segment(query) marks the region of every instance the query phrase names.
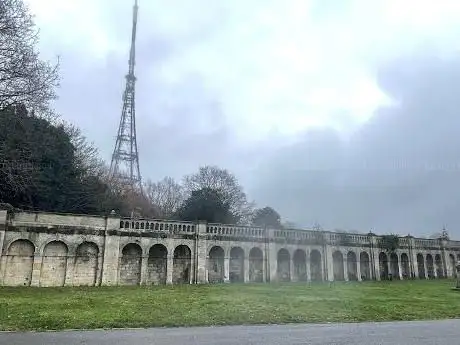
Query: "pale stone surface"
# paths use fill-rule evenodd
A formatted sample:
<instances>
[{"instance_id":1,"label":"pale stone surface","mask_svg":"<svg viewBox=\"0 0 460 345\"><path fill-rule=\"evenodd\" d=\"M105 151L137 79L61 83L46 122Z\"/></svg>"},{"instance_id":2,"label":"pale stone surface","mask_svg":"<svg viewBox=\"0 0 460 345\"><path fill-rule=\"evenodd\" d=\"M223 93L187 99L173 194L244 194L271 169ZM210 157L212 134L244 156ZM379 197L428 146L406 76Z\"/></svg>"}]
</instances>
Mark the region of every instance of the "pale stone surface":
<instances>
[{"instance_id":1,"label":"pale stone surface","mask_svg":"<svg viewBox=\"0 0 460 345\"><path fill-rule=\"evenodd\" d=\"M456 263L460 258L460 242L446 239L421 239L401 236L399 248L391 254L378 247L378 235L340 234L331 232L308 230L279 230L240 226L154 220L137 220L77 215L58 215L46 213L9 213L0 210L0 285L15 286L61 286L136 285L235 282L254 282L344 280L356 281L378 279L432 279L457 276Z\"/></svg>"}]
</instances>

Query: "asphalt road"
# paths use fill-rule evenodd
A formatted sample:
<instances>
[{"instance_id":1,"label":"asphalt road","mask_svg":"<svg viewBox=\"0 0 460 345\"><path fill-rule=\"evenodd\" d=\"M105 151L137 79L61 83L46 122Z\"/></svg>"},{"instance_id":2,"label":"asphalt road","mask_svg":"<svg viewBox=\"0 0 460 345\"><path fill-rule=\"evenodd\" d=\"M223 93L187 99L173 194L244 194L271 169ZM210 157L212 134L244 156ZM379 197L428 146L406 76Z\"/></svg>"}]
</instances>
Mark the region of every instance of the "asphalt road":
<instances>
[{"instance_id":1,"label":"asphalt road","mask_svg":"<svg viewBox=\"0 0 460 345\"><path fill-rule=\"evenodd\" d=\"M35 333L0 333L0 345L81 345L86 344L109 345L155 345L300 345L393 345L447 345L460 344L460 320L447 320L445 321L408 322L344 324L302 325L233 326L223 327L170 328L100 331L74 331Z\"/></svg>"}]
</instances>

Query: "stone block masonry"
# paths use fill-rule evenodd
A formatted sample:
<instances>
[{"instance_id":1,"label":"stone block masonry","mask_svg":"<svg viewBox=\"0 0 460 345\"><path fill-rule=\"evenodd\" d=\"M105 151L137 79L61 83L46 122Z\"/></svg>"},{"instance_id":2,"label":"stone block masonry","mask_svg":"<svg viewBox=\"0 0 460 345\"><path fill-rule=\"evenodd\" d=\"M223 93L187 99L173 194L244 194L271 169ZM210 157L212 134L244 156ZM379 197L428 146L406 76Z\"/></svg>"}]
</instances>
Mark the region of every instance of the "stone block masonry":
<instances>
[{"instance_id":1,"label":"stone block masonry","mask_svg":"<svg viewBox=\"0 0 460 345\"><path fill-rule=\"evenodd\" d=\"M112 216L100 217L81 215L21 212L16 213L0 210L0 286L80 286L125 285L195 284L232 282L320 281L402 279L429 279L456 277L455 263L460 259L460 242L445 238L433 239L421 239L408 236L399 238L399 246L395 251L387 252L379 246L379 235L341 234L333 232L310 230L284 230L230 225L168 221L164 220L140 220L124 219Z\"/></svg>"}]
</instances>

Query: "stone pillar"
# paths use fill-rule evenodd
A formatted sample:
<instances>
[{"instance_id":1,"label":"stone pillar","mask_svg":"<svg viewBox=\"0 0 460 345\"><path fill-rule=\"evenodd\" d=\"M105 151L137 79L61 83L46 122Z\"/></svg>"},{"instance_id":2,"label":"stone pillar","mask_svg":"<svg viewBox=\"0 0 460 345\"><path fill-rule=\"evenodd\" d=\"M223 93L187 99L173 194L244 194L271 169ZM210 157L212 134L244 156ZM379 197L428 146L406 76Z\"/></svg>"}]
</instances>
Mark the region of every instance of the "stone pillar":
<instances>
[{"instance_id":1,"label":"stone pillar","mask_svg":"<svg viewBox=\"0 0 460 345\"><path fill-rule=\"evenodd\" d=\"M140 285L146 285L148 280L148 252L147 255L145 255L143 254L141 258L141 268Z\"/></svg>"},{"instance_id":2,"label":"stone pillar","mask_svg":"<svg viewBox=\"0 0 460 345\"><path fill-rule=\"evenodd\" d=\"M166 279L166 284L170 284L169 285L173 283L173 266L174 254L168 251L167 260Z\"/></svg>"},{"instance_id":3,"label":"stone pillar","mask_svg":"<svg viewBox=\"0 0 460 345\"><path fill-rule=\"evenodd\" d=\"M196 280L195 278L196 283L201 284L207 283L206 273L207 261L206 259L208 254L207 251L207 242L206 238L207 222L200 221L196 226L196 235L195 244L197 249L195 252L196 257L194 261L196 265L195 269L196 275Z\"/></svg>"},{"instance_id":4,"label":"stone pillar","mask_svg":"<svg viewBox=\"0 0 460 345\"><path fill-rule=\"evenodd\" d=\"M408 236L409 250L409 257L410 273L411 277L418 277L418 266L416 253L415 248L415 240L411 235L409 238Z\"/></svg>"},{"instance_id":5,"label":"stone pillar","mask_svg":"<svg viewBox=\"0 0 460 345\"><path fill-rule=\"evenodd\" d=\"M75 263L75 259L76 259L74 255L70 256L71 255L67 256L66 265L66 272L64 286L73 286L74 274Z\"/></svg>"},{"instance_id":6,"label":"stone pillar","mask_svg":"<svg viewBox=\"0 0 460 345\"><path fill-rule=\"evenodd\" d=\"M399 279L401 280L405 279L403 278L402 269L401 255L398 255L398 269Z\"/></svg>"},{"instance_id":7,"label":"stone pillar","mask_svg":"<svg viewBox=\"0 0 460 345\"><path fill-rule=\"evenodd\" d=\"M310 258L310 252L308 249L306 252L306 268L307 282L311 282L311 275Z\"/></svg>"},{"instance_id":8,"label":"stone pillar","mask_svg":"<svg viewBox=\"0 0 460 345\"><path fill-rule=\"evenodd\" d=\"M359 253L358 251L356 266L356 272L358 281L362 281L361 270L361 263Z\"/></svg>"},{"instance_id":9,"label":"stone pillar","mask_svg":"<svg viewBox=\"0 0 460 345\"><path fill-rule=\"evenodd\" d=\"M343 257L344 274L344 281L349 281L348 272L348 258L346 254L344 256L342 253Z\"/></svg>"},{"instance_id":10,"label":"stone pillar","mask_svg":"<svg viewBox=\"0 0 460 345\"><path fill-rule=\"evenodd\" d=\"M3 285L4 273L4 272L6 268L6 254L7 254L6 250L7 250L4 246L4 241L6 234L7 223L8 219L7 217L8 215L6 210L0 210L0 286Z\"/></svg>"},{"instance_id":11,"label":"stone pillar","mask_svg":"<svg viewBox=\"0 0 460 345\"><path fill-rule=\"evenodd\" d=\"M380 272L380 268L379 255L380 251L378 247L377 246L378 242L378 238L376 236L372 235L370 238L372 249L370 253L371 259L370 265L371 271L371 275L373 275L375 280L381 280Z\"/></svg>"},{"instance_id":12,"label":"stone pillar","mask_svg":"<svg viewBox=\"0 0 460 345\"><path fill-rule=\"evenodd\" d=\"M224 256L224 282L227 283L229 282L229 276L230 272L229 271L230 261L229 254Z\"/></svg>"},{"instance_id":13,"label":"stone pillar","mask_svg":"<svg viewBox=\"0 0 460 345\"><path fill-rule=\"evenodd\" d=\"M31 286L37 287L40 286L40 280L42 261L42 257L39 253L35 252L34 256L33 265L32 277L31 282Z\"/></svg>"},{"instance_id":14,"label":"stone pillar","mask_svg":"<svg viewBox=\"0 0 460 345\"><path fill-rule=\"evenodd\" d=\"M290 273L290 280L291 282L295 282L296 281L295 272L294 259L291 255L290 260L290 267L289 265L290 270L289 275Z\"/></svg>"},{"instance_id":15,"label":"stone pillar","mask_svg":"<svg viewBox=\"0 0 460 345\"><path fill-rule=\"evenodd\" d=\"M324 250L325 252L323 256L324 257L325 271L326 273L327 271L327 275L328 276L324 275L326 281L334 281L334 272L333 265L332 248L328 245L326 245Z\"/></svg>"},{"instance_id":16,"label":"stone pillar","mask_svg":"<svg viewBox=\"0 0 460 345\"><path fill-rule=\"evenodd\" d=\"M426 254L427 253L423 254L424 267L424 271L425 279L426 279L430 278L428 276L428 266L427 262L428 263L426 258Z\"/></svg>"},{"instance_id":17,"label":"stone pillar","mask_svg":"<svg viewBox=\"0 0 460 345\"><path fill-rule=\"evenodd\" d=\"M120 237L117 233L117 231L125 231L120 229L120 218L109 216L106 219L106 226L104 242L103 262L102 271L102 280L101 285L117 285L119 281L119 267L120 245Z\"/></svg>"},{"instance_id":18,"label":"stone pillar","mask_svg":"<svg viewBox=\"0 0 460 345\"><path fill-rule=\"evenodd\" d=\"M247 252L245 250L244 257L244 264L243 262L244 270L244 283L248 283L249 281L249 253L245 253Z\"/></svg>"},{"instance_id":19,"label":"stone pillar","mask_svg":"<svg viewBox=\"0 0 460 345\"><path fill-rule=\"evenodd\" d=\"M268 245L268 262L269 274L268 274L270 282L274 282L278 281L277 272L277 250L275 242L269 242ZM275 238L275 230L271 229L267 229L267 235L269 239Z\"/></svg>"}]
</instances>

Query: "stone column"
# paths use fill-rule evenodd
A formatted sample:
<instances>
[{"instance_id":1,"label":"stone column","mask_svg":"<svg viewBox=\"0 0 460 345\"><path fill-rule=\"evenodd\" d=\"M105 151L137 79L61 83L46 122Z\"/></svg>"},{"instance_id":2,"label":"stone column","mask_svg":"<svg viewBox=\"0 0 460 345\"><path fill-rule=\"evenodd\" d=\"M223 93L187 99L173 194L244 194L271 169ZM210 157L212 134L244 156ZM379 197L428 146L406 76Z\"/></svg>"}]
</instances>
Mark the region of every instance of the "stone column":
<instances>
[{"instance_id":1,"label":"stone column","mask_svg":"<svg viewBox=\"0 0 460 345\"><path fill-rule=\"evenodd\" d=\"M246 250L244 256L244 261L243 265L244 267L244 282L247 283L249 282L249 253L246 253Z\"/></svg>"},{"instance_id":2,"label":"stone column","mask_svg":"<svg viewBox=\"0 0 460 345\"><path fill-rule=\"evenodd\" d=\"M332 250L330 246L329 245L325 245L323 258L325 269L323 273L324 279L326 281L334 281L333 259L332 254Z\"/></svg>"},{"instance_id":3,"label":"stone column","mask_svg":"<svg viewBox=\"0 0 460 345\"><path fill-rule=\"evenodd\" d=\"M106 228L104 238L103 267L102 265L102 280L101 285L118 285L119 275L119 267L120 245L120 237L117 232L125 230L120 229L120 218L109 216L106 219Z\"/></svg>"},{"instance_id":4,"label":"stone column","mask_svg":"<svg viewBox=\"0 0 460 345\"><path fill-rule=\"evenodd\" d=\"M401 255L398 255L398 269L399 279L402 280L404 279L402 273L402 264Z\"/></svg>"},{"instance_id":5,"label":"stone column","mask_svg":"<svg viewBox=\"0 0 460 345\"><path fill-rule=\"evenodd\" d=\"M166 284L172 284L173 282L173 264L174 254L168 251L167 260L166 279Z\"/></svg>"},{"instance_id":6,"label":"stone column","mask_svg":"<svg viewBox=\"0 0 460 345\"><path fill-rule=\"evenodd\" d=\"M146 255L142 255L141 260L141 270L140 285L146 285L148 280L148 254Z\"/></svg>"},{"instance_id":7,"label":"stone column","mask_svg":"<svg viewBox=\"0 0 460 345\"><path fill-rule=\"evenodd\" d=\"M311 275L310 258L310 252L308 249L306 252L306 268L307 282L311 282Z\"/></svg>"},{"instance_id":8,"label":"stone column","mask_svg":"<svg viewBox=\"0 0 460 345\"><path fill-rule=\"evenodd\" d=\"M229 280L230 268L230 261L229 254L226 254L224 258L224 282L227 283L231 280Z\"/></svg>"},{"instance_id":9,"label":"stone column","mask_svg":"<svg viewBox=\"0 0 460 345\"><path fill-rule=\"evenodd\" d=\"M7 211L5 210L0 210L0 286L3 285L3 281L6 267L6 254L7 254L6 250L7 250L4 246L4 241L6 234L7 221L8 221L7 215Z\"/></svg>"},{"instance_id":10,"label":"stone column","mask_svg":"<svg viewBox=\"0 0 460 345\"><path fill-rule=\"evenodd\" d=\"M75 256L67 256L66 265L66 272L64 286L73 286L74 273L75 263Z\"/></svg>"},{"instance_id":11,"label":"stone column","mask_svg":"<svg viewBox=\"0 0 460 345\"><path fill-rule=\"evenodd\" d=\"M40 279L42 262L42 258L40 254L36 252L34 255L33 265L32 278L31 282L31 286L37 287L40 286Z\"/></svg>"},{"instance_id":12,"label":"stone column","mask_svg":"<svg viewBox=\"0 0 460 345\"><path fill-rule=\"evenodd\" d=\"M357 257L356 268L356 272L358 281L362 281L361 270L361 263L359 253L358 253Z\"/></svg>"},{"instance_id":13,"label":"stone column","mask_svg":"<svg viewBox=\"0 0 460 345\"><path fill-rule=\"evenodd\" d=\"M344 279L345 281L349 281L348 272L348 259L347 255L343 255L343 253L342 252L343 258L344 274Z\"/></svg>"},{"instance_id":14,"label":"stone column","mask_svg":"<svg viewBox=\"0 0 460 345\"><path fill-rule=\"evenodd\" d=\"M292 256L290 259L290 267L289 265L290 270L289 275L290 273L290 280L291 282L295 282L296 280L295 274L294 259Z\"/></svg>"},{"instance_id":15,"label":"stone column","mask_svg":"<svg viewBox=\"0 0 460 345\"><path fill-rule=\"evenodd\" d=\"M196 283L200 284L207 283L206 271L207 263L206 259L208 254L207 251L207 242L206 238L207 222L201 220L196 226L196 235L195 244L197 248L195 252L197 256L194 262L197 267L195 268L196 274Z\"/></svg>"}]
</instances>

